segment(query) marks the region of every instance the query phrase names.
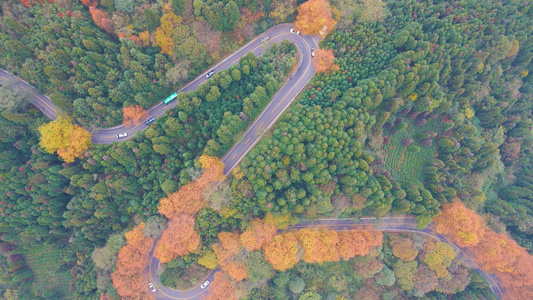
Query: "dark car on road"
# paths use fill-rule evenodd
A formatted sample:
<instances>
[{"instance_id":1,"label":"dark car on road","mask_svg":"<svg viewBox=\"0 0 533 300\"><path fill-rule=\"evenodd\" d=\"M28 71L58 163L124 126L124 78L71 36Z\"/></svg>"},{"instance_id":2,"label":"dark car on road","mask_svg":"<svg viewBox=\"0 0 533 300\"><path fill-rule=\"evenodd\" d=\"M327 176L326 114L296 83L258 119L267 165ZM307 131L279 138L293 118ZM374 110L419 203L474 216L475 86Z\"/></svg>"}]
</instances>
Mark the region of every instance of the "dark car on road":
<instances>
[{"instance_id":1,"label":"dark car on road","mask_svg":"<svg viewBox=\"0 0 533 300\"><path fill-rule=\"evenodd\" d=\"M145 121L145 124L149 125L150 124L154 122L155 121L155 117L150 117L149 119Z\"/></svg>"}]
</instances>

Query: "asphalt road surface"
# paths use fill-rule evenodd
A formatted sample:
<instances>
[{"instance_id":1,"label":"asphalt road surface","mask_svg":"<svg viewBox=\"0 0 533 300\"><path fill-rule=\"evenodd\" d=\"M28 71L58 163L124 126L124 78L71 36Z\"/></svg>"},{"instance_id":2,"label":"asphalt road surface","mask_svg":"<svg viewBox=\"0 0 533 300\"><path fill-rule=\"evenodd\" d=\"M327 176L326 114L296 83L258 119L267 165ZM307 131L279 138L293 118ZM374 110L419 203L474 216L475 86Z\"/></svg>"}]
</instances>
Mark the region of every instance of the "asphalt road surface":
<instances>
[{"instance_id":1,"label":"asphalt road surface","mask_svg":"<svg viewBox=\"0 0 533 300\"><path fill-rule=\"evenodd\" d=\"M372 227L383 232L412 233L421 234L441 241L450 244L458 254L458 258L467 266L476 270L486 279L494 293L501 299L503 294L503 290L500 286L498 280L493 274L489 274L482 270L468 255L465 249L460 247L442 235L435 232L430 227L420 230L415 229L416 221L416 217L384 217L379 219L373 218L361 218L356 224L352 220L326 219L321 219L313 221L305 221L295 225L289 226L288 230L296 230L306 228L314 228L325 227L337 231L343 231L359 229L367 227ZM216 269L211 272L203 282L207 279L210 283L204 290L199 286L193 289L186 291L179 291L163 287L160 282L160 278L158 274L159 262L150 252L151 260L148 268L149 276L148 280L156 286L157 291L153 293L148 290L153 299L162 299L166 300L175 299L200 299L205 294L209 292L210 287L214 280L214 274L221 269Z\"/></svg>"},{"instance_id":2,"label":"asphalt road surface","mask_svg":"<svg viewBox=\"0 0 533 300\"><path fill-rule=\"evenodd\" d=\"M311 48L318 49L318 45L312 36L301 36L289 32L293 24L279 24L266 31L217 64L206 71L206 73L211 70L220 71L227 69L231 66L238 63L240 58L250 52L258 56L265 52L272 43L287 40L293 43L298 47L301 59L297 70L291 75L289 80L280 89L262 112L244 134L242 141L236 144L226 155L222 160L225 164L224 175L228 174L240 161L259 139L264 132L271 127L305 86L315 73L311 55ZM35 106L51 119L56 119L56 107L47 96L41 95L29 84L5 71L0 70L0 81L12 81L15 86L27 93L28 97ZM110 128L97 129L92 131L92 141L96 144L109 144L132 138L136 132L147 129L149 125L143 123L127 127L121 125ZM168 110L176 106L178 101L174 100L166 106L161 102L150 108L147 119L151 117L160 117ZM198 86L207 80L204 72L177 92L186 92L197 90ZM116 138L121 133L129 133L126 138ZM271 38L267 42L261 43L261 39L267 36Z\"/></svg>"}]
</instances>

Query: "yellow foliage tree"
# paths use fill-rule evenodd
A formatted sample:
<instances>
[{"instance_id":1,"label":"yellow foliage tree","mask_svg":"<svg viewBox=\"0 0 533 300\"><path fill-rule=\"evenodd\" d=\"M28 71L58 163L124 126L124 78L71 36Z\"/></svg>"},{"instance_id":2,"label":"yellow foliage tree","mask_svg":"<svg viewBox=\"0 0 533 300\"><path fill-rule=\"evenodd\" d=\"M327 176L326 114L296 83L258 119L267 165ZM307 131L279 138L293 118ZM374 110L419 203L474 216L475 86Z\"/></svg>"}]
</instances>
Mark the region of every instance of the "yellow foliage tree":
<instances>
[{"instance_id":1,"label":"yellow foliage tree","mask_svg":"<svg viewBox=\"0 0 533 300\"><path fill-rule=\"evenodd\" d=\"M85 129L77 125L72 124L71 119L59 116L56 120L41 126L38 129L41 134L40 145L46 152L51 153L57 152L57 153L65 162L69 163L73 162L76 157L82 157L83 153L89 149L92 144L91 139L91 134Z\"/></svg>"},{"instance_id":2,"label":"yellow foliage tree","mask_svg":"<svg viewBox=\"0 0 533 300\"><path fill-rule=\"evenodd\" d=\"M181 21L182 20L180 16L175 15L171 10L170 12L166 13L161 17L160 22L160 27L163 31L163 32L166 36L171 37L176 27Z\"/></svg>"},{"instance_id":3,"label":"yellow foliage tree","mask_svg":"<svg viewBox=\"0 0 533 300\"><path fill-rule=\"evenodd\" d=\"M427 241L424 245L424 261L428 266L430 270L434 270L438 278L446 277L449 274L446 268L451 264L452 260L456 257L456 253L450 245L442 242Z\"/></svg>"},{"instance_id":4,"label":"yellow foliage tree","mask_svg":"<svg viewBox=\"0 0 533 300\"><path fill-rule=\"evenodd\" d=\"M303 260L310 263L321 263L325 261L339 261L340 258L337 246L340 240L337 232L330 230L321 230L303 229L298 232L298 238L304 251Z\"/></svg>"},{"instance_id":5,"label":"yellow foliage tree","mask_svg":"<svg viewBox=\"0 0 533 300\"><path fill-rule=\"evenodd\" d=\"M337 22L333 19L330 5L327 0L309 0L300 5L297 9L298 10L298 14L294 23L295 30L300 30L303 35L318 35L324 38L335 26Z\"/></svg>"},{"instance_id":6,"label":"yellow foliage tree","mask_svg":"<svg viewBox=\"0 0 533 300\"><path fill-rule=\"evenodd\" d=\"M215 254L211 251L207 251L204 255L198 259L198 264L199 264L209 269L215 269L217 266L217 258Z\"/></svg>"},{"instance_id":7,"label":"yellow foliage tree","mask_svg":"<svg viewBox=\"0 0 533 300\"><path fill-rule=\"evenodd\" d=\"M161 48L161 53L163 54L172 55L173 47L173 42L172 38L166 35L161 27L158 27L156 30L155 40L157 45Z\"/></svg>"}]
</instances>

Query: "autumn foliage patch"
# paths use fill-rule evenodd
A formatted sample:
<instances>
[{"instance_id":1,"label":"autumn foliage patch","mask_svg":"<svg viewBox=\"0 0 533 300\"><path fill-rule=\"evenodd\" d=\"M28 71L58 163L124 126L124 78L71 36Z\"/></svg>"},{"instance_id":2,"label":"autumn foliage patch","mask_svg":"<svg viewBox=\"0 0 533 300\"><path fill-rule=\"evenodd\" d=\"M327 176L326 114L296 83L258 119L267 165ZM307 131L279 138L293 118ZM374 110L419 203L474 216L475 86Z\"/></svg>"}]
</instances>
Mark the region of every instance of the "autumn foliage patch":
<instances>
[{"instance_id":1,"label":"autumn foliage patch","mask_svg":"<svg viewBox=\"0 0 533 300\"><path fill-rule=\"evenodd\" d=\"M525 248L521 247L513 240L503 233L496 233L486 225L485 221L472 210L466 208L461 201L457 200L453 203L443 205L441 214L434 219L435 226L435 230L440 233L445 234L453 241L460 246L465 247L474 254L474 259L483 270L495 274L500 281L505 290L505 297L511 299L533 299L533 256L528 253Z\"/></svg>"},{"instance_id":2,"label":"autumn foliage patch","mask_svg":"<svg viewBox=\"0 0 533 300\"><path fill-rule=\"evenodd\" d=\"M113 285L122 299L148 299L148 296L145 284L142 280L141 273L149 262L149 253L153 244L153 239L144 237L144 222L125 234L127 244L118 251L118 260L116 264L116 269L111 275Z\"/></svg>"}]
</instances>

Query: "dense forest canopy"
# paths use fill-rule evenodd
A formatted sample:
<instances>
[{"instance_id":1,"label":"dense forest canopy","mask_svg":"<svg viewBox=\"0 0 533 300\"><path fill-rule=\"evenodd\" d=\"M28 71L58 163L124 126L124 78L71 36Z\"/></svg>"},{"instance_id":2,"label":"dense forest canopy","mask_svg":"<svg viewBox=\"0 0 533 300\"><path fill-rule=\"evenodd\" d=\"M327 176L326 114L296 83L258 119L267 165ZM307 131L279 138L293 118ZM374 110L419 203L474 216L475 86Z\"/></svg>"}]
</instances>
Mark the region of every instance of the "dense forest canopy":
<instances>
[{"instance_id":1,"label":"dense forest canopy","mask_svg":"<svg viewBox=\"0 0 533 300\"><path fill-rule=\"evenodd\" d=\"M448 244L426 235L384 233L370 228L342 231L328 229L288 227L306 220L329 218L355 221L362 217L416 216L416 226L438 232L465 251L474 263L495 277L509 299L533 297L533 177L532 110L533 6L523 1L465 0L461 1L241 0L224 1L200 0L79 0L11 0L0 3L0 66L51 97L61 117L51 123L9 79L0 81L0 292L5 299L115 299L147 296L146 282L140 277L156 239L155 254L164 267L160 283L179 290L197 287L212 270L218 269L208 297L215 299L337 299L426 297L434 299L463 298L495 299L488 282ZM150 108L244 43L278 22L293 22L296 30L322 38L313 60L317 73L297 99L226 179L219 159L235 144L298 65L300 53L292 43L275 44L259 58L249 53L228 70L219 71L196 91L177 94L177 106L130 140L110 145L90 145L90 128L141 122Z\"/></svg>"}]
</instances>

